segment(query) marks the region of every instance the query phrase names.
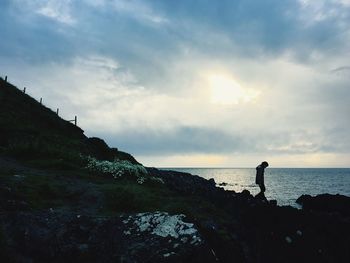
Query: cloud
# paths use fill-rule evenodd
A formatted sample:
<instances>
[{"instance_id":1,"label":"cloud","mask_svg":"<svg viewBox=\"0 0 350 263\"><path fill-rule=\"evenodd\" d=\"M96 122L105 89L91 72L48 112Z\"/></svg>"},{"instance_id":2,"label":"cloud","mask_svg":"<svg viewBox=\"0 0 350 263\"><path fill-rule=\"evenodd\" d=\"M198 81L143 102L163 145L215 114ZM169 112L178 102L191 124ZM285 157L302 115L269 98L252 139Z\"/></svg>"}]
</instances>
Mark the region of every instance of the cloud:
<instances>
[{"instance_id":1,"label":"cloud","mask_svg":"<svg viewBox=\"0 0 350 263\"><path fill-rule=\"evenodd\" d=\"M350 66L342 66L331 70L330 73L339 77L349 78L350 76Z\"/></svg>"},{"instance_id":2,"label":"cloud","mask_svg":"<svg viewBox=\"0 0 350 263\"><path fill-rule=\"evenodd\" d=\"M337 14L333 16L327 16L307 27L305 19L310 19L314 15L308 10L317 8L312 3L304 4L291 1L225 1L215 2L203 0L190 5L182 2L142 1L126 1L122 0L104 1L41 1L27 0L25 4L16 4L15 8L25 10L20 16L27 16L31 13L36 13L42 10L49 10L48 14L52 13L52 19L73 20L79 30L64 28L46 28L39 20L41 30L36 32L37 36L48 34L50 38L56 38L51 56L44 52L49 60L56 53L55 48L64 50L67 54L79 52L81 48L90 53L101 50L104 55L115 57L134 68L140 67L137 74L142 81L152 83L152 88L162 85L165 78L172 78L172 63L191 57L225 61L230 59L227 54L234 58L238 57L267 59L287 55L298 62L319 64L330 56L341 58L347 48L345 44L350 35L348 30L349 10L347 6L340 7L331 1L322 2L322 11L336 10ZM35 40L33 35L33 39L26 37L25 41L34 47L36 54L42 59L39 48L34 46ZM33 27L29 22L16 32L32 30L38 26ZM166 76L157 80L156 71Z\"/></svg>"},{"instance_id":3,"label":"cloud","mask_svg":"<svg viewBox=\"0 0 350 263\"><path fill-rule=\"evenodd\" d=\"M154 9L151 4L152 2L136 0L100 0L96 1L92 0L84 0L83 2L88 5L94 8L97 8L101 10L105 10L110 9L118 15L129 17L141 23L147 24L149 26L160 26L168 23L169 22L165 15L155 10Z\"/></svg>"},{"instance_id":4,"label":"cloud","mask_svg":"<svg viewBox=\"0 0 350 263\"><path fill-rule=\"evenodd\" d=\"M45 16L52 19L65 24L71 25L75 24L75 21L71 14L70 8L71 2L71 0L60 0L62 1L48 0L44 5L40 6L36 12L41 15Z\"/></svg>"},{"instance_id":5,"label":"cloud","mask_svg":"<svg viewBox=\"0 0 350 263\"><path fill-rule=\"evenodd\" d=\"M168 4L158 4L168 12L172 14L171 18L175 25L182 29L182 36L198 45L199 49L205 49L211 53L215 50L219 55L221 50L224 55L229 52L235 55L248 57L271 56L289 54L299 62L308 62L317 61L325 54L337 55L343 50L347 48L343 40L348 37L349 7L337 5L331 1L324 1L320 12L327 13L320 19L316 19L317 15L313 10L318 8L313 4L303 5L296 1L270 1L221 1L214 4L210 1L199 1L195 4L189 5L179 2Z\"/></svg>"},{"instance_id":6,"label":"cloud","mask_svg":"<svg viewBox=\"0 0 350 263\"><path fill-rule=\"evenodd\" d=\"M41 16L45 17L54 21L68 25L74 25L76 21L75 20L72 15L72 0L62 0L58 1L52 0L14 0L12 4L13 4L16 9L27 16L31 14L37 14Z\"/></svg>"},{"instance_id":7,"label":"cloud","mask_svg":"<svg viewBox=\"0 0 350 263\"><path fill-rule=\"evenodd\" d=\"M202 153L206 154L211 153L216 153L246 151L251 145L247 142L243 136L231 136L218 129L205 127L177 127L168 131L164 130L152 130L152 129L137 131L139 130L124 131L120 133L104 134L110 143L120 146L121 149L126 148L139 155L145 155L174 154L185 153L189 154L194 153Z\"/></svg>"},{"instance_id":8,"label":"cloud","mask_svg":"<svg viewBox=\"0 0 350 263\"><path fill-rule=\"evenodd\" d=\"M320 134L314 134L314 137L310 136L309 132L305 131L290 133L272 133L268 131L261 134L231 134L218 129L205 127L178 127L170 132L146 130L140 132L134 131L122 133L108 134L101 133L111 143L125 149L131 149L136 155L157 155L162 154L166 155L181 154L214 154L218 155L231 154L257 154L276 155L305 154L342 152L349 153L348 146L343 144L338 140L339 144L333 143L337 141L333 139L331 145L328 140L323 141L319 139ZM333 132L332 136L339 133L339 131ZM122 140L117 138L123 138Z\"/></svg>"},{"instance_id":9,"label":"cloud","mask_svg":"<svg viewBox=\"0 0 350 263\"><path fill-rule=\"evenodd\" d=\"M135 18L136 19L140 19L141 21L148 22L155 24L163 24L168 22L168 19L164 16L154 11L150 6L144 3L146 2L134 0L129 1L125 0L113 0L111 6L118 12L124 13L129 15Z\"/></svg>"}]
</instances>

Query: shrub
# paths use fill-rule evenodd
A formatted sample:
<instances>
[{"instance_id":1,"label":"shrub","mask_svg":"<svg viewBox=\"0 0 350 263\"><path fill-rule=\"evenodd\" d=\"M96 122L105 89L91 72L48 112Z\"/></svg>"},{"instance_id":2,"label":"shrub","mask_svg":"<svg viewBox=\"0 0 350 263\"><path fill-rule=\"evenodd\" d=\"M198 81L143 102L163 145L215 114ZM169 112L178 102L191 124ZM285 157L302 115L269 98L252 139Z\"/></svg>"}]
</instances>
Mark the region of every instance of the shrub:
<instances>
[{"instance_id":1,"label":"shrub","mask_svg":"<svg viewBox=\"0 0 350 263\"><path fill-rule=\"evenodd\" d=\"M103 174L107 174L113 176L114 179L126 176L134 176L139 184L143 184L146 179L145 177L148 173L144 166L137 164L132 164L131 162L124 160L116 160L112 162L104 160L102 161L97 160L89 156L87 159L87 164L86 168L91 171Z\"/></svg>"}]
</instances>

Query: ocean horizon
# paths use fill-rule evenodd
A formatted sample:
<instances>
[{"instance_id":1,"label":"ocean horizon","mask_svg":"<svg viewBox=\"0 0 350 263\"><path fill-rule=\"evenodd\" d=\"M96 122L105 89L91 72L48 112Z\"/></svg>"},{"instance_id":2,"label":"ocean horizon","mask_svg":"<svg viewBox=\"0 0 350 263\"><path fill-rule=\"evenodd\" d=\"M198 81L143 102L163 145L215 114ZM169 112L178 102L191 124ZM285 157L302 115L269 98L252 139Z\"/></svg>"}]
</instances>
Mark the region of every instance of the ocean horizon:
<instances>
[{"instance_id":1,"label":"ocean horizon","mask_svg":"<svg viewBox=\"0 0 350 263\"><path fill-rule=\"evenodd\" d=\"M350 196L350 168L267 168L265 171L266 198L277 200L278 205L289 205L295 207L300 207L295 202L298 197L304 194L315 195L327 193L332 194L340 194ZM233 190L237 192L248 190L251 194L255 195L259 192L259 188L255 183L255 176L256 172L255 168L204 168L162 167L161 170L170 170L188 173L208 179L213 178L218 186L222 187L226 190Z\"/></svg>"}]
</instances>

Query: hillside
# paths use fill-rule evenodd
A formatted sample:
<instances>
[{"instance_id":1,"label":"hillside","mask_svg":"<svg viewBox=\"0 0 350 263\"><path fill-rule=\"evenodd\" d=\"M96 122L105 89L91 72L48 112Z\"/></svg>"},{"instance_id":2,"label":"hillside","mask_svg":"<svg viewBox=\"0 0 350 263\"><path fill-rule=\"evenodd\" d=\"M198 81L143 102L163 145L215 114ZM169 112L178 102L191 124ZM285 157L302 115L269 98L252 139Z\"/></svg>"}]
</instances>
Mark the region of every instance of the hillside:
<instances>
[{"instance_id":1,"label":"hillside","mask_svg":"<svg viewBox=\"0 0 350 263\"><path fill-rule=\"evenodd\" d=\"M80 154L93 156L98 159L111 160L115 159L127 160L133 163L138 163L131 155L114 148L109 148L105 142L98 138L87 138L84 134L83 130L71 122L64 120L54 112L37 101L14 86L0 78L0 154L11 156L36 163L40 160L43 164L45 159L48 163L51 158L51 164L62 165L70 165L79 164L79 158Z\"/></svg>"}]
</instances>

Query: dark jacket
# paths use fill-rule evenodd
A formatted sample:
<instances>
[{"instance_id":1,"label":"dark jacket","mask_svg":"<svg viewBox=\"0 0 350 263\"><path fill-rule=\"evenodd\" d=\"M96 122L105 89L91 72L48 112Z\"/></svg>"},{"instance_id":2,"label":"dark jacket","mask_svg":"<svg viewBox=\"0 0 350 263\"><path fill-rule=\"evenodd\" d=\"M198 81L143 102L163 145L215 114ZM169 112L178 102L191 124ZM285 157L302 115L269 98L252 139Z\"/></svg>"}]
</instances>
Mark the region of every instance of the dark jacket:
<instances>
[{"instance_id":1,"label":"dark jacket","mask_svg":"<svg viewBox=\"0 0 350 263\"><path fill-rule=\"evenodd\" d=\"M256 184L260 184L259 185L261 184L264 185L264 170L265 168L261 165L260 165L256 167Z\"/></svg>"}]
</instances>

